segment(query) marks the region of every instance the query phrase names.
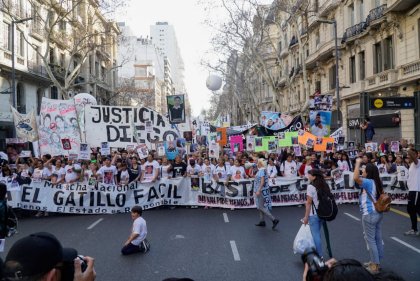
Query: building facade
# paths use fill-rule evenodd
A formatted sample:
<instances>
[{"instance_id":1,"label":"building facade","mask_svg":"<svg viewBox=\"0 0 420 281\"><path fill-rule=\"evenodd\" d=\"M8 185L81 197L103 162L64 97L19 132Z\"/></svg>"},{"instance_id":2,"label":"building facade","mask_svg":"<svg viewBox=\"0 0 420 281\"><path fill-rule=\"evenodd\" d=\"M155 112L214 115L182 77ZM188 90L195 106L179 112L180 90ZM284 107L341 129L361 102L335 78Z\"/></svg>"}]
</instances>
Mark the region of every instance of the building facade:
<instances>
[{"instance_id":1,"label":"building facade","mask_svg":"<svg viewBox=\"0 0 420 281\"><path fill-rule=\"evenodd\" d=\"M115 87L116 73L116 41L119 30L116 25L103 17L99 11L99 7L95 1L88 0L70 1L60 6L53 6L43 1L1 1L0 23L2 34L0 38L0 99L0 149L4 148L6 138L13 136L13 122L11 113L12 97L12 59L14 59L16 77L15 81L16 107L19 112L26 113L34 109L39 113L43 96L54 99L70 98L79 92L87 92L95 96L100 103L105 103L110 100ZM77 36L82 33L93 42L85 47L78 46L80 53L72 52L72 47L77 46ZM56 20L55 24L45 25L45 19ZM77 74L68 79L66 84L65 80L71 73ZM12 48L14 44L15 54L12 58ZM29 19L22 23L16 23L22 19ZM61 90L56 84L62 85ZM11 42L14 34L15 41Z\"/></svg>"}]
</instances>

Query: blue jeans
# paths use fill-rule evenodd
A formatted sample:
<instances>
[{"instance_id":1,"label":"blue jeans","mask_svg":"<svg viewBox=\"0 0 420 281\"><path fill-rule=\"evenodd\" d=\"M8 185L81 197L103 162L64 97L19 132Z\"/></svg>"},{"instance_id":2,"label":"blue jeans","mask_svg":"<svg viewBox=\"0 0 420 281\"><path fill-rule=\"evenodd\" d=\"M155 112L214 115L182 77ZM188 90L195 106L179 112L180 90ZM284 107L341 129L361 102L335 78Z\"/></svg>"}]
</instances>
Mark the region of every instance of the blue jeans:
<instances>
[{"instance_id":1,"label":"blue jeans","mask_svg":"<svg viewBox=\"0 0 420 281\"><path fill-rule=\"evenodd\" d=\"M374 263L379 264L383 257L384 252L383 250L382 235L382 231L381 231L383 215L382 213L373 212L373 213L366 215L362 215L362 223L366 241L369 249L370 261Z\"/></svg>"},{"instance_id":2,"label":"blue jeans","mask_svg":"<svg viewBox=\"0 0 420 281\"><path fill-rule=\"evenodd\" d=\"M321 238L321 229L323 221L316 215L313 215L309 217L309 224L310 228L314 241L317 253L322 257L324 256L323 253Z\"/></svg>"}]
</instances>

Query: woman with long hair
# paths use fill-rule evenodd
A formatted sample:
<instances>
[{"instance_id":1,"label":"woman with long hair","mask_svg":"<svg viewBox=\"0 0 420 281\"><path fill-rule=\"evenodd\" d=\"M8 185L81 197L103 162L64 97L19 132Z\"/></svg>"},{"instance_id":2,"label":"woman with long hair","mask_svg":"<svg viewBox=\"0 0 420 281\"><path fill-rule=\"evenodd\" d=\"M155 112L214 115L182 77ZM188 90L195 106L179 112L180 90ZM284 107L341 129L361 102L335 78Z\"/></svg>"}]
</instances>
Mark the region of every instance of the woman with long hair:
<instances>
[{"instance_id":1,"label":"woman with long hair","mask_svg":"<svg viewBox=\"0 0 420 281\"><path fill-rule=\"evenodd\" d=\"M260 222L256 226L266 227L265 216L266 216L273 222L272 229L274 230L279 222L279 220L274 217L270 212L271 208L271 201L269 188L268 177L266 169L266 164L265 159L259 158L257 164L258 171L255 178L254 187L254 195L257 208L259 212L260 218Z\"/></svg>"},{"instance_id":2,"label":"woman with long hair","mask_svg":"<svg viewBox=\"0 0 420 281\"><path fill-rule=\"evenodd\" d=\"M383 213L378 213L375 209L374 203L379 197L382 192L383 194L383 186L379 174L378 168L373 163L368 163L362 173L362 177L360 177L360 167L362 159L358 158L355 163L354 176L354 180L357 184L356 186L361 189L361 193L359 197L360 210L362 214L362 223L366 241L368 245L370 257L370 262L366 264L367 269L372 273L379 273L380 263L383 257L382 230L381 231L383 217Z\"/></svg>"},{"instance_id":3,"label":"woman with long hair","mask_svg":"<svg viewBox=\"0 0 420 281\"><path fill-rule=\"evenodd\" d=\"M308 173L308 178L311 184L308 185L307 190L307 200L305 206L305 215L303 219L304 224L309 224L314 241L316 249L319 255L323 258L323 250L321 240L321 228L325 221L319 218L316 212L318 208L319 203L318 196L318 192L322 192L326 194L331 194L330 188L325 180L323 173L318 169L311 169Z\"/></svg>"}]
</instances>

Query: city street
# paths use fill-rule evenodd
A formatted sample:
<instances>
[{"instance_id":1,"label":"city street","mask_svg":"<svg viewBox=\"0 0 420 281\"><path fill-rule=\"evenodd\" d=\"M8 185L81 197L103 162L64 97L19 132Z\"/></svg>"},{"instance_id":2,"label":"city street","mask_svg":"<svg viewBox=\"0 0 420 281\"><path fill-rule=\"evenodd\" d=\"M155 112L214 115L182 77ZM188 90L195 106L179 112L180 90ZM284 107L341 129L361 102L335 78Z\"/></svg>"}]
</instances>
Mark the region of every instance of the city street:
<instances>
[{"instance_id":1,"label":"city street","mask_svg":"<svg viewBox=\"0 0 420 281\"><path fill-rule=\"evenodd\" d=\"M303 266L299 255L293 255L292 246L294 238L299 228L304 211L303 207L276 207L273 212L280 220L277 231L272 231L270 222L265 229L253 225L258 221L257 211L253 209L245 210L215 209L155 209L146 211L143 216L147 221L149 233L148 237L151 243L151 251L145 255L141 254L125 257L120 254L120 249L132 229L130 214L98 216L53 216L42 218L25 218L20 220L19 233L6 241L6 249L3 258L14 241L28 234L39 231L48 231L56 235L65 247L74 247L82 254L94 257L98 280L104 281L127 280L143 280L152 281L172 277L189 277L195 280L287 280L301 280ZM409 219L403 216L406 206L396 206L393 211L385 215L383 232L385 247L385 258L383 262L383 268L397 272L407 280L417 280L420 273L420 237L409 237L402 235L409 227ZM333 253L336 258L354 258L363 262L368 261L368 254L362 233L359 210L357 205L339 205L339 216L329 226L332 242Z\"/></svg>"}]
</instances>

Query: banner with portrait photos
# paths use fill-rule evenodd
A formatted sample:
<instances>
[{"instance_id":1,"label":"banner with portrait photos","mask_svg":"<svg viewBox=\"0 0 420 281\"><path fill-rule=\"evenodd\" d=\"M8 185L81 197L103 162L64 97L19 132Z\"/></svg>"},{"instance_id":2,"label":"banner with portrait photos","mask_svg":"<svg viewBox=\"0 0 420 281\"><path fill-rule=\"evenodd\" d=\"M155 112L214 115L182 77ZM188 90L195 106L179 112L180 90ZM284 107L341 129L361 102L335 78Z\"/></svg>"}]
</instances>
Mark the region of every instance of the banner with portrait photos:
<instances>
[{"instance_id":1,"label":"banner with portrait photos","mask_svg":"<svg viewBox=\"0 0 420 281\"><path fill-rule=\"evenodd\" d=\"M280 113L278 112L266 111L262 111L261 114L260 124L267 129L277 131L283 129L288 126L292 122L293 118L292 116L285 114Z\"/></svg>"}]
</instances>

